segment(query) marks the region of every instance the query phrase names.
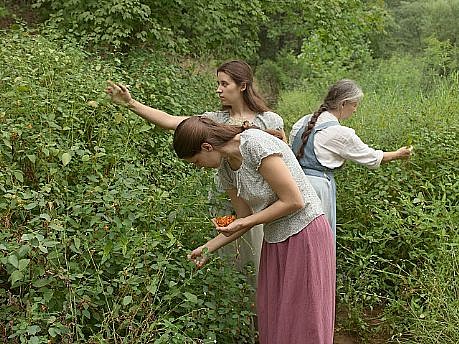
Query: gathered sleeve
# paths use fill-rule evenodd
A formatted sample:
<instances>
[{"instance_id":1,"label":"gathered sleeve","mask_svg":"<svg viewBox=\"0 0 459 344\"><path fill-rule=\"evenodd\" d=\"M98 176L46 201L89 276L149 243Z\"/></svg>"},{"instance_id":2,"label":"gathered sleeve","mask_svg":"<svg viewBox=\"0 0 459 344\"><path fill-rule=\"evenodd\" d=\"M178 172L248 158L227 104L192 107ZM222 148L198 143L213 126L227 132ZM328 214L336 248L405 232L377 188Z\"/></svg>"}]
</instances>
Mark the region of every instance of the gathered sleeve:
<instances>
[{"instance_id":1,"label":"gathered sleeve","mask_svg":"<svg viewBox=\"0 0 459 344\"><path fill-rule=\"evenodd\" d=\"M260 167L263 159L269 156L273 155L277 155L282 156L281 141L282 140L278 140L279 144L275 139L273 144L273 140L269 140L267 136L261 135L257 135L256 139L251 140L247 140L241 144L241 153L247 165L257 171Z\"/></svg>"},{"instance_id":2,"label":"gathered sleeve","mask_svg":"<svg viewBox=\"0 0 459 344\"><path fill-rule=\"evenodd\" d=\"M384 152L381 150L376 150L370 147L366 144L356 135L354 129L343 127L347 129L342 133L344 134L334 138L333 142L329 142L328 148L338 154L346 160L350 160L365 166L371 169L375 169L379 167L382 161Z\"/></svg>"}]
</instances>

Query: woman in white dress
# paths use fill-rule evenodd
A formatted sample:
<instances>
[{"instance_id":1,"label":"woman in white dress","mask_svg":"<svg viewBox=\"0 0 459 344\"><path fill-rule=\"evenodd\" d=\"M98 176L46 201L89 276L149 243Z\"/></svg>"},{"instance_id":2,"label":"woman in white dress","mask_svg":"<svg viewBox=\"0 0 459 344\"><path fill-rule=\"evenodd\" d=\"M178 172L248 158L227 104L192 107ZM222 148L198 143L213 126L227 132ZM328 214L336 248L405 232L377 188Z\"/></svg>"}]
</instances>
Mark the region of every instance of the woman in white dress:
<instances>
[{"instance_id":1,"label":"woman in white dress","mask_svg":"<svg viewBox=\"0 0 459 344\"><path fill-rule=\"evenodd\" d=\"M237 215L236 220L225 227L215 227L221 233L193 250L188 257L201 269L208 260L207 252L214 252L245 233L258 230L254 226L262 224L264 237L258 278L257 303L258 325L260 344L333 344L335 289L335 259L334 242L330 226L323 214L319 199L289 146L281 140L261 130L247 127L221 124L204 117L194 116L182 122L175 131L173 145L178 157L200 167L217 169L220 182L230 198Z\"/></svg>"}]
</instances>

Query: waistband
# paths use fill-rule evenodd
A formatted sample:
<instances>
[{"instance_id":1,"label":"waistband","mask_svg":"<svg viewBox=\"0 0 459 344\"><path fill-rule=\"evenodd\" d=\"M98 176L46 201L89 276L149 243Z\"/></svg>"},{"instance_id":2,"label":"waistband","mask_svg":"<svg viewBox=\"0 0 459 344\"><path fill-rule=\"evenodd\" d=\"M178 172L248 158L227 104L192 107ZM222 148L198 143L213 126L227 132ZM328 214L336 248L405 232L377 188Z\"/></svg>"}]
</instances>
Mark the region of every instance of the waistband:
<instances>
[{"instance_id":1,"label":"waistband","mask_svg":"<svg viewBox=\"0 0 459 344\"><path fill-rule=\"evenodd\" d=\"M304 167L302 167L303 171L306 175L320 177L325 178L329 180L334 180L334 174L332 170L326 170L322 171L308 168Z\"/></svg>"}]
</instances>

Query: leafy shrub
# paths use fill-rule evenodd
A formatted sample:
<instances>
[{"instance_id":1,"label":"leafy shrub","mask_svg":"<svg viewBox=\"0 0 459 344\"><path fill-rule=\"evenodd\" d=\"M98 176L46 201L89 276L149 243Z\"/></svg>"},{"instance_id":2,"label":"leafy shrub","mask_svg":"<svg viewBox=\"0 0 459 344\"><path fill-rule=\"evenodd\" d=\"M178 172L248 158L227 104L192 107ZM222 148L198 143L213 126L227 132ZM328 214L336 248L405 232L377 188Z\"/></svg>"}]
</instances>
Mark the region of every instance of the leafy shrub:
<instances>
[{"instance_id":1,"label":"leafy shrub","mask_svg":"<svg viewBox=\"0 0 459 344\"><path fill-rule=\"evenodd\" d=\"M458 28L456 24L456 19L459 13L459 0L417 0L415 1L395 1L387 2L388 11L390 15L386 29L387 33L374 38L374 45L378 47L378 56L388 56L402 52L412 54L422 54L423 51L431 45L430 37L434 37L441 42L448 42L455 47L457 46Z\"/></svg>"},{"instance_id":2,"label":"leafy shrub","mask_svg":"<svg viewBox=\"0 0 459 344\"><path fill-rule=\"evenodd\" d=\"M426 47L423 54L424 64L424 84L426 89L430 89L429 88L438 76L444 77L459 71L459 47L452 45L449 40L445 41L441 41L433 36L426 39Z\"/></svg>"},{"instance_id":3,"label":"leafy shrub","mask_svg":"<svg viewBox=\"0 0 459 344\"><path fill-rule=\"evenodd\" d=\"M440 264L438 258L445 246L457 241L458 208L457 187L458 166L453 157L457 148L458 137L457 118L450 109L457 106L457 77L436 81L428 93L421 92L422 77L416 79L418 63L414 63L398 74L391 64L380 69L381 74L373 73L362 78L361 82L367 95L357 115L351 120L351 124L367 143L384 150L392 150L403 145L414 144L415 156L408 162L394 162L375 171L366 171L354 164L349 164L337 174L338 194L338 216L341 228L338 235L338 258L341 262L340 293L344 304L355 304L356 309L363 309L385 307L386 311L379 317L379 328L393 334L414 335L412 318L406 318L406 311L410 308L419 315L425 312L436 313L435 309L424 303L424 299L440 297L435 291L419 290L418 278L432 270L441 271L448 270L451 266ZM372 88L365 86L369 80L376 85L385 85L374 93ZM387 81L393 73L397 75L391 88ZM435 331L443 331L439 326Z\"/></svg>"},{"instance_id":4,"label":"leafy shrub","mask_svg":"<svg viewBox=\"0 0 459 344\"><path fill-rule=\"evenodd\" d=\"M89 343L118 342L141 343L249 342L253 335L251 298L253 292L242 275L216 258L206 270L196 271L186 259L186 254L213 233L207 216L210 205L208 195L213 183L212 174L199 171L176 159L171 149L171 136L108 102L103 91L107 77L134 85L136 98L150 100L148 92L155 95L157 103L178 114L201 112L216 103L206 94L212 94L214 76L199 72L196 66L179 65L161 56L126 60L134 72L130 73L123 69L122 56L106 60L84 53L68 44L58 45L39 35L20 30L2 33L0 88L2 99L0 107L0 223L2 230L0 234L0 332L4 343Z\"/></svg>"},{"instance_id":5,"label":"leafy shrub","mask_svg":"<svg viewBox=\"0 0 459 344\"><path fill-rule=\"evenodd\" d=\"M309 65L304 59L300 59L293 55L288 53L282 53L274 60L265 60L256 68L256 76L260 83L260 88L267 94L269 99L272 99L272 103L275 105L281 92L282 91L300 89L306 87L315 82L309 73Z\"/></svg>"},{"instance_id":6,"label":"leafy shrub","mask_svg":"<svg viewBox=\"0 0 459 344\"><path fill-rule=\"evenodd\" d=\"M345 124L355 129L358 135L371 146L388 151L411 143L414 147L414 155L411 160L392 162L373 171L349 162L336 173L338 222L337 239L337 283L339 308L348 310L349 319L339 319L339 325L353 331L358 331L364 342L369 342L375 332L389 342L433 343L440 337L451 342L457 341L456 325L457 321L457 258L453 252L458 240L457 225L459 221L458 179L459 169L455 152L459 149L457 115L459 82L457 74L433 78L428 91L423 86L423 60L400 56L389 60L375 61L367 70L347 75L362 86L365 96L356 114ZM288 126L304 114L312 112L320 102L328 86L316 84L302 90L282 93L277 111L283 115Z\"/></svg>"},{"instance_id":7,"label":"leafy shrub","mask_svg":"<svg viewBox=\"0 0 459 344\"><path fill-rule=\"evenodd\" d=\"M265 18L261 10L261 1L235 1L229 2L221 0L211 2L200 0L163 0L159 1L145 0L129 0L121 2L113 0L90 2L82 0L35 0L35 7L44 9L50 15L45 27L51 28L53 33L66 37L72 37L86 47L106 47L124 50L141 45L159 49L197 56L202 54L224 56L231 56L238 50L238 56L248 57L253 55L258 45L257 38L258 26ZM249 15L252 20L245 20Z\"/></svg>"},{"instance_id":8,"label":"leafy shrub","mask_svg":"<svg viewBox=\"0 0 459 344\"><path fill-rule=\"evenodd\" d=\"M410 324L409 333L400 335L396 334L394 337L401 343L434 343L438 340L431 334L441 332L441 341L447 343L453 343L458 342L459 338L456 328L459 321L458 306L458 298L459 288L457 276L458 265L457 248L458 243L456 235L456 239L442 245L438 251L433 264L422 271L416 279L412 281L413 285L408 293L416 293L411 301L404 304L406 323ZM426 289L430 293L423 293Z\"/></svg>"}]
</instances>

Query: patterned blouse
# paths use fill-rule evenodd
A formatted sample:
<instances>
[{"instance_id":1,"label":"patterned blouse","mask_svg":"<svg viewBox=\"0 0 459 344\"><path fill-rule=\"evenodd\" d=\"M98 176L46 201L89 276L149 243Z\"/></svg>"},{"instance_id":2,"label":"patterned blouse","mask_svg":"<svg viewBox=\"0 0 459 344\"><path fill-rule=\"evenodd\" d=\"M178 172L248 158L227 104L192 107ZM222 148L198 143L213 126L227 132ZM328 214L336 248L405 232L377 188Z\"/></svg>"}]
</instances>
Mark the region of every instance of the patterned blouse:
<instances>
[{"instance_id":1,"label":"patterned blouse","mask_svg":"<svg viewBox=\"0 0 459 344\"><path fill-rule=\"evenodd\" d=\"M282 117L275 113L270 111L266 112L258 113L254 119L251 124L252 124L264 130L266 129L283 130L284 125ZM219 111L215 112L206 112L202 115L220 123L234 125L243 125L242 120L235 120L231 118L228 111Z\"/></svg>"},{"instance_id":2,"label":"patterned blouse","mask_svg":"<svg viewBox=\"0 0 459 344\"><path fill-rule=\"evenodd\" d=\"M315 218L323 213L320 201L309 181L303 172L296 158L288 145L277 138L261 130L255 129L248 129L240 134L241 139L240 148L243 160L239 170L233 171L225 159L218 171L219 178L224 190L236 188L238 196L245 200L254 213L258 212L268 207L278 199L276 194L258 171L263 159L271 155L279 155L288 167L302 194L305 205L302 209L269 223L264 223L264 238L267 242L274 243L283 241L302 230Z\"/></svg>"}]
</instances>

